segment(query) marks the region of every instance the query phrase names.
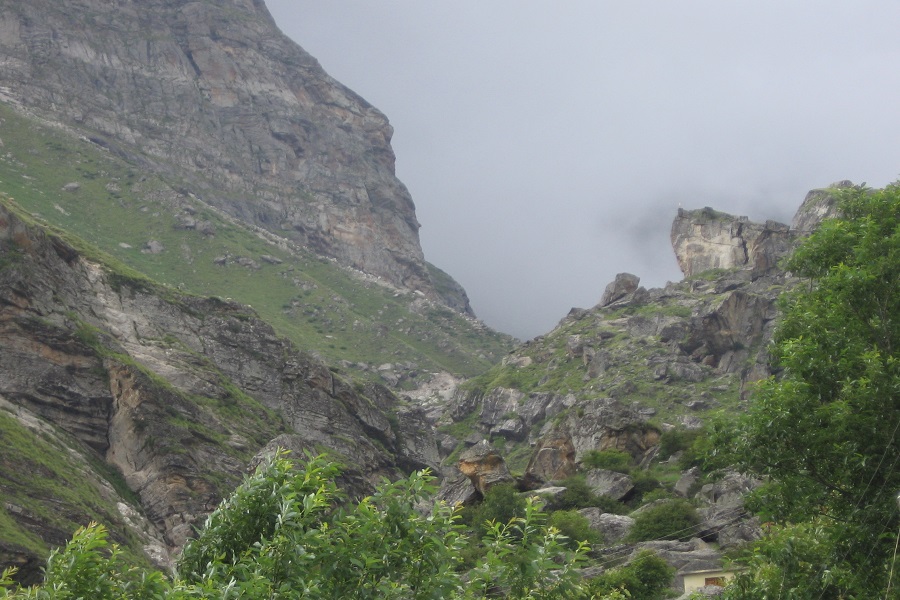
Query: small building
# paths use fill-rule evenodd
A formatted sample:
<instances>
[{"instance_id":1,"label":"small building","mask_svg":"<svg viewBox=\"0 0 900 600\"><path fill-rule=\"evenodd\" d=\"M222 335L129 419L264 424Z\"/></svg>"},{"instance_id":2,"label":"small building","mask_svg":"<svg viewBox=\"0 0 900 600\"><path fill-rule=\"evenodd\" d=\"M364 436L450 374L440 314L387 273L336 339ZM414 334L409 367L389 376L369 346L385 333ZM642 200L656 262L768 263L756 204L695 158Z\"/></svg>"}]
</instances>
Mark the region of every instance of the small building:
<instances>
[{"instance_id":1,"label":"small building","mask_svg":"<svg viewBox=\"0 0 900 600\"><path fill-rule=\"evenodd\" d=\"M733 570L715 569L702 570L685 572L679 574L683 577L684 589L685 593L693 592L706 586L716 586L723 587L736 575L737 571Z\"/></svg>"}]
</instances>

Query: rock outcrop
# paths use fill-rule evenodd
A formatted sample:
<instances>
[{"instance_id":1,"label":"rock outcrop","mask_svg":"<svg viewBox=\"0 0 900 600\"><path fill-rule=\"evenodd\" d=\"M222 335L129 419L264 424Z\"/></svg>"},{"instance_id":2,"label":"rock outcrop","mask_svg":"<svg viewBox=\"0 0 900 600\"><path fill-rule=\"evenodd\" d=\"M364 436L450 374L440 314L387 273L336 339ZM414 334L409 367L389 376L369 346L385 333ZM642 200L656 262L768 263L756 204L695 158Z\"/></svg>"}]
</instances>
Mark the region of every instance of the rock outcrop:
<instances>
[{"instance_id":1,"label":"rock outcrop","mask_svg":"<svg viewBox=\"0 0 900 600\"><path fill-rule=\"evenodd\" d=\"M554 330L517 348L479 386L465 385L436 420L439 425L467 420L479 436L491 442L502 438L512 471L522 470L521 486L533 490L586 470L583 460L592 451L619 450L631 456L633 466L647 466L658 452L662 431L674 428L693 429L701 427L708 410L741 410L754 383L773 374L767 352L778 314L777 298L796 281L778 266L802 236L836 211L834 188L810 192L794 219L795 228L771 221L759 223L707 209L678 212L672 227L673 249L687 278L654 290L640 287L638 277L622 272L607 287L599 303L591 309L572 309ZM727 531L726 519L732 507L720 503L706 510L710 525L709 538L744 539L753 534ZM693 492L697 477L681 481L677 491L683 495ZM610 480L594 487L608 494L615 488ZM614 494L625 498L631 491L615 489Z\"/></svg>"},{"instance_id":2,"label":"rock outcrop","mask_svg":"<svg viewBox=\"0 0 900 600\"><path fill-rule=\"evenodd\" d=\"M105 520L114 530L114 539L133 539L139 532L149 558L164 565L216 503L237 484L256 453L283 441L285 446L332 454L345 464L344 484L352 494L368 493L381 478L417 468L437 468L437 445L421 410L402 407L392 393L378 385L354 386L339 378L327 367L279 337L247 307L222 299L186 296L133 274L90 262L71 245L0 204L0 396L5 399L0 414L18 431L36 422L59 442L48 455L80 455L86 480L98 483L79 489L79 495L37 497L19 482L20 465L12 464L8 447L0 458L0 487L7 505L17 507L13 520L46 544L61 544L76 527L93 519ZM122 515L130 512L145 519L150 529L142 532ZM57 508L41 527L31 526L47 509L48 502ZM126 507L103 515L88 507L108 504ZM43 473L51 481L61 476L45 465Z\"/></svg>"},{"instance_id":3,"label":"rock outcrop","mask_svg":"<svg viewBox=\"0 0 900 600\"><path fill-rule=\"evenodd\" d=\"M749 267L754 278L770 272L777 267L777 260L789 251L795 239L788 225L770 221L763 224L751 222L745 217L736 217L707 208L691 211L680 209L672 227L671 239L678 263L685 276L689 277L713 269L726 270Z\"/></svg>"},{"instance_id":4,"label":"rock outcrop","mask_svg":"<svg viewBox=\"0 0 900 600\"><path fill-rule=\"evenodd\" d=\"M0 99L71 130L139 166L184 182L184 189L235 216L400 287L439 298L419 245L418 224L411 195L395 175L395 158L390 142L393 131L386 117L365 100L327 75L316 60L279 31L261 0L122 0L112 9L100 0L3 0L0 11ZM465 311L464 296L453 290L451 305Z\"/></svg>"},{"instance_id":5,"label":"rock outcrop","mask_svg":"<svg viewBox=\"0 0 900 600\"><path fill-rule=\"evenodd\" d=\"M838 212L838 201L835 192L845 188L855 187L851 181L843 180L832 184L829 188L812 190L807 195L792 220L791 227L799 233L811 233L823 220L837 216Z\"/></svg>"},{"instance_id":6,"label":"rock outcrop","mask_svg":"<svg viewBox=\"0 0 900 600\"><path fill-rule=\"evenodd\" d=\"M457 465L458 470L469 479L477 492L483 496L492 486L503 483L510 483L514 481L500 453L483 440L462 453L459 458Z\"/></svg>"},{"instance_id":7,"label":"rock outcrop","mask_svg":"<svg viewBox=\"0 0 900 600\"><path fill-rule=\"evenodd\" d=\"M602 307L610 304L636 291L640 282L640 278L635 275L627 273L618 273L615 278L614 281L607 285L598 305Z\"/></svg>"}]
</instances>

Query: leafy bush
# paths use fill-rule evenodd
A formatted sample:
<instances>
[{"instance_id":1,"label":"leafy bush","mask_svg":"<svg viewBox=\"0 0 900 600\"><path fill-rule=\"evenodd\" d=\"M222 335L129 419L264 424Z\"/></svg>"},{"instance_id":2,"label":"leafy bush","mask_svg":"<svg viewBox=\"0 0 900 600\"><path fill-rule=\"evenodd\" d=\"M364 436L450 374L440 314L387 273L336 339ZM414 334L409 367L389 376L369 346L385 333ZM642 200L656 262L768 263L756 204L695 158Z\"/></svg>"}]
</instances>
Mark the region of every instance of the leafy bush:
<instances>
[{"instance_id":1,"label":"leafy bush","mask_svg":"<svg viewBox=\"0 0 900 600\"><path fill-rule=\"evenodd\" d=\"M660 481L653 475L645 471L637 472L632 478L632 482L634 486L631 498L629 502L632 506L637 506L642 503L647 495L662 489Z\"/></svg>"},{"instance_id":2,"label":"leafy bush","mask_svg":"<svg viewBox=\"0 0 900 600\"><path fill-rule=\"evenodd\" d=\"M617 450L606 450L602 451L594 450L586 452L582 459L582 465L591 468L603 469L623 473L629 474L632 458L628 453Z\"/></svg>"},{"instance_id":3,"label":"leafy bush","mask_svg":"<svg viewBox=\"0 0 900 600\"><path fill-rule=\"evenodd\" d=\"M575 510L584 508L595 507L599 508L604 512L616 514L624 514L628 510L623 504L607 496L595 494L593 490L587 484L583 475L575 475L564 480L561 485L567 489L553 502L551 507L555 510Z\"/></svg>"},{"instance_id":4,"label":"leafy bush","mask_svg":"<svg viewBox=\"0 0 900 600\"><path fill-rule=\"evenodd\" d=\"M602 543L602 539L599 533L590 527L588 519L575 510L563 510L550 513L549 524L557 529L561 534L567 538L569 547L573 549L577 548L579 543L583 543L593 546Z\"/></svg>"},{"instance_id":5,"label":"leafy bush","mask_svg":"<svg viewBox=\"0 0 900 600\"><path fill-rule=\"evenodd\" d=\"M680 540L685 541L695 536L698 532L697 525L701 522L697 512L691 504L682 500L675 500L650 507L637 515L633 526L626 539L627 542L637 542L655 540Z\"/></svg>"},{"instance_id":6,"label":"leafy bush","mask_svg":"<svg viewBox=\"0 0 900 600\"><path fill-rule=\"evenodd\" d=\"M458 569L466 542L454 510L440 503L424 514L419 507L434 494L434 478L421 471L394 483L383 483L373 495L355 504L338 505L334 479L338 470L323 458L308 458L307 464L295 470L292 463L279 454L266 462L211 514L197 538L186 546L173 581L158 573L128 567L115 545L110 552L103 527L96 525L80 530L64 550L53 553L48 563L43 586L8 590L12 583L10 570L0 575L0 598L63 600L86 598L93 600L283 599L429 599L478 600L499 594L507 598L585 599L589 598L577 569L584 564L587 547L579 544L573 552L557 529L547 528L540 501L525 498L523 513L506 522L493 521L482 540L484 554L464 578Z\"/></svg>"},{"instance_id":7,"label":"leafy bush","mask_svg":"<svg viewBox=\"0 0 900 600\"><path fill-rule=\"evenodd\" d=\"M595 594L609 594L617 590L625 590L629 599L634 600L661 600L667 596L668 589L675 572L664 560L648 550L644 550L628 565L606 572L590 581L589 586L590 591Z\"/></svg>"},{"instance_id":8,"label":"leafy bush","mask_svg":"<svg viewBox=\"0 0 900 600\"><path fill-rule=\"evenodd\" d=\"M463 519L482 535L490 529L490 523L495 522L506 524L514 519L524 517L525 513L526 501L513 484L499 484L490 488L480 504L467 510L468 514Z\"/></svg>"},{"instance_id":9,"label":"leafy bush","mask_svg":"<svg viewBox=\"0 0 900 600\"><path fill-rule=\"evenodd\" d=\"M697 442L705 437L706 432L700 429L671 429L663 432L659 439L659 460L665 460L679 452L683 453L678 460L678 465L682 470L690 468L700 463L700 455L697 450Z\"/></svg>"}]
</instances>

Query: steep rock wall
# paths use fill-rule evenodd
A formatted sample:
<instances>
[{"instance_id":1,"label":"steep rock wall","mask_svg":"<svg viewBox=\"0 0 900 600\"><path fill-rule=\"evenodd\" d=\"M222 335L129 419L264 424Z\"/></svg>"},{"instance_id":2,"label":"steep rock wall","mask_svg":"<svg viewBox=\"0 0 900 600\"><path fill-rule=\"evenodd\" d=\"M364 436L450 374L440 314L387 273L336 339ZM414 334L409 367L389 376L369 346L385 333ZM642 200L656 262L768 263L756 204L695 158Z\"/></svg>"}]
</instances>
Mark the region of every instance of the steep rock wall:
<instances>
[{"instance_id":1,"label":"steep rock wall","mask_svg":"<svg viewBox=\"0 0 900 600\"><path fill-rule=\"evenodd\" d=\"M85 259L80 251L0 204L0 395L16 410L48 425L78 453L115 468L135 496L133 510L152 524L153 551L144 550L154 561L165 564L222 496L236 484L259 450L271 450L274 440L287 437L293 449L332 453L345 464L344 485L354 494L368 493L382 477L392 477L404 470L437 466L436 444L421 411L402 407L388 390L376 385L354 386L337 377L330 369L279 337L247 307L218 299L182 295L121 269L108 269ZM0 488L16 479L10 447L0 451ZM73 508L75 523L104 516ZM67 512L67 500L49 497ZM119 496L118 504L133 502Z\"/></svg>"},{"instance_id":2,"label":"steep rock wall","mask_svg":"<svg viewBox=\"0 0 900 600\"><path fill-rule=\"evenodd\" d=\"M436 296L420 247L414 204L404 185L395 177L390 125L383 114L326 74L315 59L278 31L262 0L124 0L112 6L99 0L0 0L0 99L82 132L87 138L147 168L166 172L200 197L242 219L298 241L320 253L400 286Z\"/></svg>"}]
</instances>

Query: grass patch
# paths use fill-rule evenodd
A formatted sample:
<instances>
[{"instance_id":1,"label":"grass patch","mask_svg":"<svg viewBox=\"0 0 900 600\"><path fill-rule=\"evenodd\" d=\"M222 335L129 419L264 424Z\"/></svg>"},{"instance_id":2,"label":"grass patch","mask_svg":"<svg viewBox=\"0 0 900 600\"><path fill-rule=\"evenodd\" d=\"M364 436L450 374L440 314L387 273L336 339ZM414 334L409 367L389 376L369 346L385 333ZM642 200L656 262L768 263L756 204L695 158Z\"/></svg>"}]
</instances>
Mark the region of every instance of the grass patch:
<instances>
[{"instance_id":1,"label":"grass patch","mask_svg":"<svg viewBox=\"0 0 900 600\"><path fill-rule=\"evenodd\" d=\"M512 348L514 339L474 324L453 311L437 308L423 312L415 308L416 295L400 293L358 278L335 263L289 245L275 245L186 192L192 185L143 171L94 144L26 119L0 102L0 134L5 146L0 160L0 201L18 203L30 220L52 225L54 232L88 258L104 265L114 286L149 291L176 302L183 291L202 296L218 296L251 305L259 315L299 347L322 356L328 362L368 363L414 362L421 372L444 370L469 377L482 372ZM144 250L150 239L160 243L163 250L155 254ZM16 258L3 251L0 266L7 266ZM215 192L229 199L229 191L217 189L214 182L207 182ZM205 223L203 231L186 223ZM438 285L449 286L451 282L439 278ZM262 256L275 257L276 261L266 262Z\"/></svg>"}]
</instances>

